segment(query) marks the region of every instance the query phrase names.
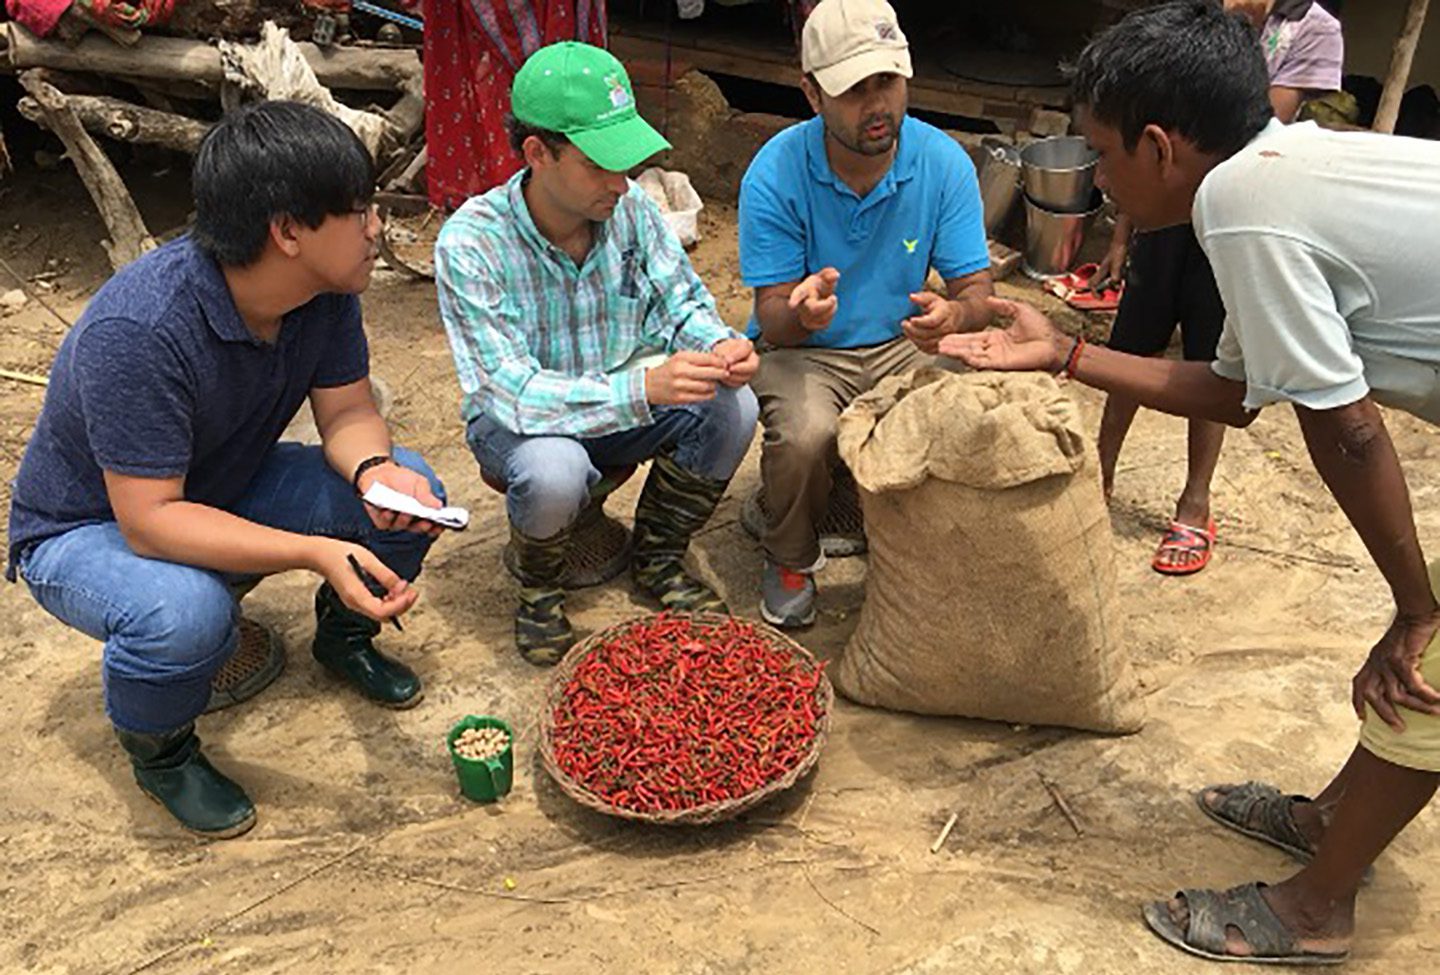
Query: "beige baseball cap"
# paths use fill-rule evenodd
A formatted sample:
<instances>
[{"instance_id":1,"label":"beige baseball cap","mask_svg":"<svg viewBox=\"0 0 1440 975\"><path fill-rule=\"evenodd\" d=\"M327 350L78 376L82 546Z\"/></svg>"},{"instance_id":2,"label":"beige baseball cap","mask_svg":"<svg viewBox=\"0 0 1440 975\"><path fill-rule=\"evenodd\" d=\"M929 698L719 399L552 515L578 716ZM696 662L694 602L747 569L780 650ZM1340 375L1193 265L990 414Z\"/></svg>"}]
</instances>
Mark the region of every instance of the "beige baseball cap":
<instances>
[{"instance_id":1,"label":"beige baseball cap","mask_svg":"<svg viewBox=\"0 0 1440 975\"><path fill-rule=\"evenodd\" d=\"M867 77L882 73L894 73L906 78L914 77L907 40L900 28L895 10L886 0L821 0L806 21L802 34L801 51L802 70L812 73L826 94L836 97Z\"/></svg>"}]
</instances>

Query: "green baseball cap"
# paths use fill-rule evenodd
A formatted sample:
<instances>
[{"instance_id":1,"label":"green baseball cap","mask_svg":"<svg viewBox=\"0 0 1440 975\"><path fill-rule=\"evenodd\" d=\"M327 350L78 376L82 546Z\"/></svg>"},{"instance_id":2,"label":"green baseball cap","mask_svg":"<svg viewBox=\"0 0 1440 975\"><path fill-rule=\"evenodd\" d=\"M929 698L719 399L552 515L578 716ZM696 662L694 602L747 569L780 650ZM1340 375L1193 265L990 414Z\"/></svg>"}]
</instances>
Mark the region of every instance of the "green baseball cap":
<instances>
[{"instance_id":1,"label":"green baseball cap","mask_svg":"<svg viewBox=\"0 0 1440 975\"><path fill-rule=\"evenodd\" d=\"M625 172L659 152L670 149L672 145L638 114L630 81L622 64L608 51L583 43L567 41L550 45L535 52L518 71L512 87L511 110L516 120L531 126L560 133L568 137L595 165L612 172Z\"/></svg>"}]
</instances>

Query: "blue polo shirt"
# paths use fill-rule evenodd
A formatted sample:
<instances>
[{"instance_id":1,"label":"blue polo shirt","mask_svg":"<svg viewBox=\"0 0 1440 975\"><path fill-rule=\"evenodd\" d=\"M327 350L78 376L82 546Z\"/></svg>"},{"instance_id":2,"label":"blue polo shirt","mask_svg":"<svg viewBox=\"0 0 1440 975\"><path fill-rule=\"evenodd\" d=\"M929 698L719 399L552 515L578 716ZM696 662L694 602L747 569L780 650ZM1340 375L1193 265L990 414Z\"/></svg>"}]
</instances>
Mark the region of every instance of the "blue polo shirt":
<instances>
[{"instance_id":1,"label":"blue polo shirt","mask_svg":"<svg viewBox=\"0 0 1440 975\"><path fill-rule=\"evenodd\" d=\"M806 345L833 348L856 348L880 344L900 336L900 323L918 311L907 295L922 289L931 266L946 280L980 271L990 266L978 180L970 156L953 138L931 125L907 116L902 122L895 159L890 170L863 200L833 173L826 156L823 121L817 117L776 134L755 156L742 182L739 207L740 268L745 284L753 288L798 280L832 265L840 272L837 313L832 325L808 339ZM760 332L753 314L748 332L754 339Z\"/></svg>"},{"instance_id":2,"label":"blue polo shirt","mask_svg":"<svg viewBox=\"0 0 1440 975\"><path fill-rule=\"evenodd\" d=\"M275 344L262 343L244 326L219 267L185 236L143 256L118 272L98 291L60 346L52 367L44 404L15 481L10 515L7 577L14 581L15 561L28 546L80 526L114 520L101 471L159 479L185 476L185 499L223 509L237 502L312 388L347 385L368 375L368 353L357 296L324 294L285 315Z\"/></svg>"}]
</instances>

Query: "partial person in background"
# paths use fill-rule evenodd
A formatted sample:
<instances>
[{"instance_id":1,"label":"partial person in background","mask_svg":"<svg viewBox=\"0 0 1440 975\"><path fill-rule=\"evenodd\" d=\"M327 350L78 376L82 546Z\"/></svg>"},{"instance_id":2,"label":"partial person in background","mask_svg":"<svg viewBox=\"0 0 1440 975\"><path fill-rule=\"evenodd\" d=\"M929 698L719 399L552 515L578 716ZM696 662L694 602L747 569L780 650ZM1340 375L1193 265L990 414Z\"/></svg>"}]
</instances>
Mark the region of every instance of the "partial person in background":
<instances>
[{"instance_id":1,"label":"partial person in background","mask_svg":"<svg viewBox=\"0 0 1440 975\"><path fill-rule=\"evenodd\" d=\"M510 112L510 88L518 68L540 47L569 39L604 47L607 43L606 2L594 0L423 0L425 26L423 38L427 162L425 168L431 205L447 209L457 208L467 200L504 182L525 165L511 145L505 124Z\"/></svg>"},{"instance_id":2,"label":"partial person in background","mask_svg":"<svg viewBox=\"0 0 1440 975\"><path fill-rule=\"evenodd\" d=\"M1163 355L1178 324L1181 331L1184 357L1187 361L1212 361L1226 315L1209 262L1188 224L1133 235L1132 220L1122 212L1107 256L1096 278L1096 289L1124 272L1127 283L1108 343L1111 348L1138 355ZM1340 89L1343 63L1343 41L1338 20L1313 0L1224 0L1224 7L1257 27L1270 81L1269 99L1277 119L1292 123L1306 97ZM1211 508L1211 484L1224 440L1223 425L1193 418L1188 423L1187 477L1170 524L1164 533L1151 563L1156 572L1186 576L1206 568L1214 547L1216 530ZM1098 440L1103 483L1107 496L1112 495L1119 454L1139 406L1134 400L1112 393L1106 401Z\"/></svg>"}]
</instances>

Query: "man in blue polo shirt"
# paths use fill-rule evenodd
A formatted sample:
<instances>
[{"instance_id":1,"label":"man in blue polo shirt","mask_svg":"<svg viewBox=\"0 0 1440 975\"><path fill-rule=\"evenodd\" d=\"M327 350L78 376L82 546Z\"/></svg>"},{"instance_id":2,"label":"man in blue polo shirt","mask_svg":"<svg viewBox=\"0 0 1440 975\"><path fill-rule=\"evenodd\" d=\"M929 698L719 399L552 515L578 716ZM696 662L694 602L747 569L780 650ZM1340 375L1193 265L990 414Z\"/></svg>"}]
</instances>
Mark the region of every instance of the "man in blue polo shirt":
<instances>
[{"instance_id":1,"label":"man in blue polo shirt","mask_svg":"<svg viewBox=\"0 0 1440 975\"><path fill-rule=\"evenodd\" d=\"M803 89L817 117L777 134L756 155L741 185L739 230L742 276L756 292L750 331L766 348L754 387L760 399L764 429L762 475L768 515L761 611L767 621L784 627L803 626L815 620L815 572L823 562L815 526L831 492L838 416L851 401L885 377L932 363L943 335L983 328L992 318L986 300L993 292L978 181L967 152L945 133L906 114L911 61L894 10L884 0L822 0L807 20L802 36ZM945 280L946 296L924 290L931 266Z\"/></svg>"},{"instance_id":2,"label":"man in blue polo shirt","mask_svg":"<svg viewBox=\"0 0 1440 975\"><path fill-rule=\"evenodd\" d=\"M7 578L23 577L38 602L61 621L102 642L105 705L141 788L187 828L213 838L239 835L255 824L255 809L242 788L207 762L193 727L216 673L235 648L238 611L230 589L270 573L305 567L321 575L313 653L322 666L380 705L402 709L420 701L421 685L413 671L373 648L380 620L393 619L415 603L414 579L438 527L363 504L359 495L373 484L385 485L434 507L443 488L419 456L395 447L372 399L359 301L374 266L378 230L371 159L353 131L323 111L294 103L270 102L237 110L215 126L198 149L193 178L197 214L193 232L131 263L101 288L57 351L44 405L15 482L10 520ZM323 444L318 447L276 443L282 431L308 397ZM358 569L384 587L373 596Z\"/></svg>"}]
</instances>

